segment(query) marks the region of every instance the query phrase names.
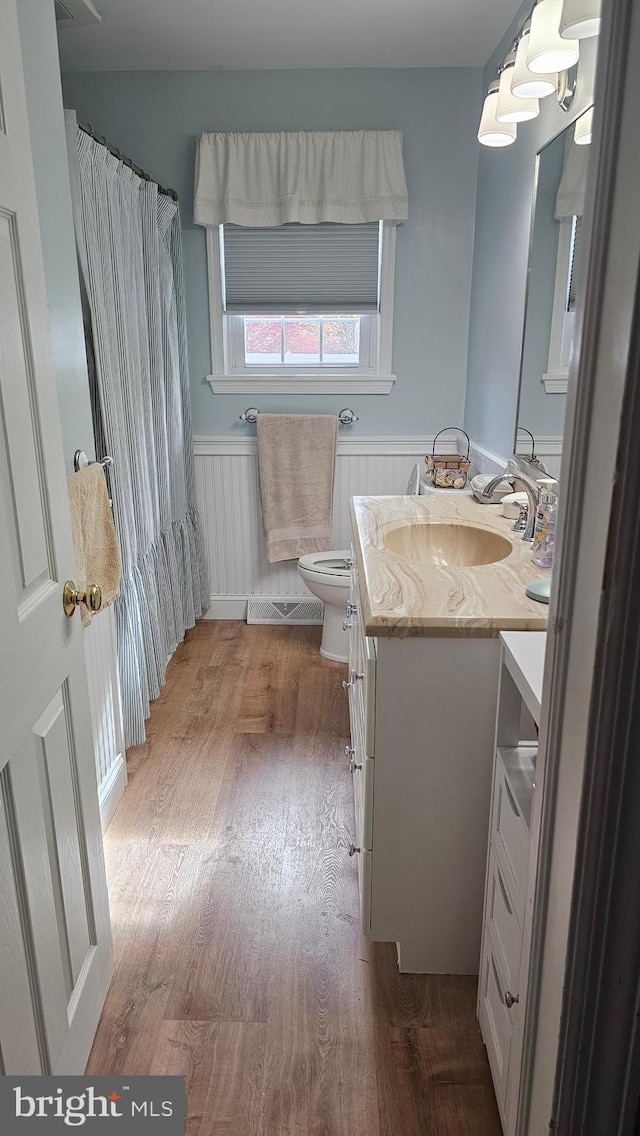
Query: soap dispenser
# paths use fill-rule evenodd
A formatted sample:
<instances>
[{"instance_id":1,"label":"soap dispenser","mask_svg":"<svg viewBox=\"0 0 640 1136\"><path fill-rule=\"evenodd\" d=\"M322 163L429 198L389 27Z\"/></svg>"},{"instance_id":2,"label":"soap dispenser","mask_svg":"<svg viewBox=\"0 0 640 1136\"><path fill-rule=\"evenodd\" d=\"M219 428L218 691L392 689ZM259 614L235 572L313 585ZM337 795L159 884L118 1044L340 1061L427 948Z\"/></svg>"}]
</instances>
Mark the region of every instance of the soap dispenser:
<instances>
[{"instance_id":1,"label":"soap dispenser","mask_svg":"<svg viewBox=\"0 0 640 1136\"><path fill-rule=\"evenodd\" d=\"M537 514L534 532L533 555L532 560L536 565L550 569L553 565L557 506L557 495L552 491L541 493L539 510Z\"/></svg>"}]
</instances>

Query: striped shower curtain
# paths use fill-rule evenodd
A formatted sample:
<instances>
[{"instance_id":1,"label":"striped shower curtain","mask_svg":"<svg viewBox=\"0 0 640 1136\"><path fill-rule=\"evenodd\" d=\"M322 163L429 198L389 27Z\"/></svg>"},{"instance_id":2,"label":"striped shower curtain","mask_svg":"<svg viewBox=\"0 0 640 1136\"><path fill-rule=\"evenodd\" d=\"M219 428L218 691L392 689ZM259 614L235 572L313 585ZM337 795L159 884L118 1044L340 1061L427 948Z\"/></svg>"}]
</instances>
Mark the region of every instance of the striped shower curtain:
<instances>
[{"instance_id":1,"label":"striped shower curtain","mask_svg":"<svg viewBox=\"0 0 640 1136\"><path fill-rule=\"evenodd\" d=\"M78 129L78 181L76 198L79 256L84 287L96 441L99 451L113 456L110 485L122 556L122 587L115 611L126 745L142 743L151 700L158 696L168 660L187 630L204 611L208 593L199 518L195 503L179 212L177 203L121 163L103 146Z\"/></svg>"}]
</instances>

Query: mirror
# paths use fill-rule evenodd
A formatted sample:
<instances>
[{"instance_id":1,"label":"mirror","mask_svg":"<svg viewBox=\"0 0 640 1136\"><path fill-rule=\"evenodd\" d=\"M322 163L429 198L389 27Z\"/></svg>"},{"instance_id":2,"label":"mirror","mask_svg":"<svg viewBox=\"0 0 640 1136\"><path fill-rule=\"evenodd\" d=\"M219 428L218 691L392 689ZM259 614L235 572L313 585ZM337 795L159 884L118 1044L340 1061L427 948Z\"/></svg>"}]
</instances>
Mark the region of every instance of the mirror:
<instances>
[{"instance_id":1,"label":"mirror","mask_svg":"<svg viewBox=\"0 0 640 1136\"><path fill-rule=\"evenodd\" d=\"M514 453L530 461L532 454L552 476L559 476L569 360L575 320L575 291L576 269L580 255L585 180L590 148L588 144L577 142L589 111L543 148L537 156L535 191L529 254L526 310L522 352L516 435Z\"/></svg>"}]
</instances>

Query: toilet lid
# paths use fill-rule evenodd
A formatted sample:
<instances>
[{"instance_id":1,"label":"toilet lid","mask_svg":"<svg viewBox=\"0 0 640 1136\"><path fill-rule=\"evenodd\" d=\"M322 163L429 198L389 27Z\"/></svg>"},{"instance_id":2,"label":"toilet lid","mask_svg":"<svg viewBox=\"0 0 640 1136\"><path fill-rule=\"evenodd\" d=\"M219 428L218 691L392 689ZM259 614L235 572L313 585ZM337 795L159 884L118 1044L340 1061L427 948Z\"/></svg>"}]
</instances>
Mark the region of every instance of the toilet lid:
<instances>
[{"instance_id":1,"label":"toilet lid","mask_svg":"<svg viewBox=\"0 0 640 1136\"><path fill-rule=\"evenodd\" d=\"M299 565L311 571L345 577L349 576L349 569L345 567L344 560L350 558L350 552L346 549L321 553L315 553L306 555L300 558Z\"/></svg>"}]
</instances>

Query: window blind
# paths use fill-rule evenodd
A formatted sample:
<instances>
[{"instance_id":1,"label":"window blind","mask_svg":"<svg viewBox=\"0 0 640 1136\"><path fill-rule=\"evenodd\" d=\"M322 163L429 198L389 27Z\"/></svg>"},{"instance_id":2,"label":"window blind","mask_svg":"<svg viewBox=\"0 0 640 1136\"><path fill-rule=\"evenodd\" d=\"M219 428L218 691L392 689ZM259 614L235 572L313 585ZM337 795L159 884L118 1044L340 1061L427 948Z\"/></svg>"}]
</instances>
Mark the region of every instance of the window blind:
<instances>
[{"instance_id":1,"label":"window blind","mask_svg":"<svg viewBox=\"0 0 640 1136\"><path fill-rule=\"evenodd\" d=\"M361 313L378 311L379 302L379 270L381 235L381 222L368 222L354 225L331 223L314 225L290 224L269 228L253 228L224 224L221 243L224 310L230 313Z\"/></svg>"},{"instance_id":2,"label":"window blind","mask_svg":"<svg viewBox=\"0 0 640 1136\"><path fill-rule=\"evenodd\" d=\"M582 245L582 217L576 216L574 219L572 237L569 270L566 311L571 312L575 310L576 300L576 280L578 267Z\"/></svg>"}]
</instances>

